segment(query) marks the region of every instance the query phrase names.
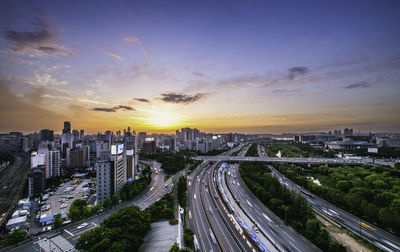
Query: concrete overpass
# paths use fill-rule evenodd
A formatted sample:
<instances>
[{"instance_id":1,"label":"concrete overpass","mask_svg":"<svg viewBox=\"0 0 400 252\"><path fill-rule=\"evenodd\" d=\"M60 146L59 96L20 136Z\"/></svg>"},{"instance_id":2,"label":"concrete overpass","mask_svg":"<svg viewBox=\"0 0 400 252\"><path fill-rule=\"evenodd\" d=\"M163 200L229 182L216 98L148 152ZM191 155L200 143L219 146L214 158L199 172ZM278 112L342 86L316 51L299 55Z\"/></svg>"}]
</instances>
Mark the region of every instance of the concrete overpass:
<instances>
[{"instance_id":1,"label":"concrete overpass","mask_svg":"<svg viewBox=\"0 0 400 252\"><path fill-rule=\"evenodd\" d=\"M249 161L272 162L294 163L317 164L345 164L349 165L373 164L367 160L352 160L336 158L297 158L281 157L283 158L275 157L249 157L243 156L245 157L231 156L198 156L193 158L197 160L220 161ZM391 164L386 164L389 165Z\"/></svg>"}]
</instances>

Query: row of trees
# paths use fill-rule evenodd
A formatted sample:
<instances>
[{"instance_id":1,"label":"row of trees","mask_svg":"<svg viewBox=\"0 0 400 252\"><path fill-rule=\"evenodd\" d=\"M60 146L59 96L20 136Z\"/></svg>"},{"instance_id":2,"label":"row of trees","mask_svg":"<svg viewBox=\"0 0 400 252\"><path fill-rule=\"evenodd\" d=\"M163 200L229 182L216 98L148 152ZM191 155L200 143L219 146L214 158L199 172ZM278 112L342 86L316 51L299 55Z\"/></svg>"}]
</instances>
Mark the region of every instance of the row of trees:
<instances>
[{"instance_id":1,"label":"row of trees","mask_svg":"<svg viewBox=\"0 0 400 252\"><path fill-rule=\"evenodd\" d=\"M368 150L366 149L352 150L339 150L346 153L352 153L359 156L373 156L383 158L400 158L400 148L398 147L379 147L378 149L378 153L368 153Z\"/></svg>"},{"instance_id":2,"label":"row of trees","mask_svg":"<svg viewBox=\"0 0 400 252\"><path fill-rule=\"evenodd\" d=\"M265 144L265 149L268 156L270 156L275 157L280 150L281 152L281 156L284 157L299 157L302 155L302 151L296 147L289 144Z\"/></svg>"},{"instance_id":3,"label":"row of trees","mask_svg":"<svg viewBox=\"0 0 400 252\"><path fill-rule=\"evenodd\" d=\"M151 217L151 221L154 222L163 219L174 219L175 215L174 214L174 207L173 203L174 201L173 197L171 193L169 193L146 209L145 211L149 213Z\"/></svg>"},{"instance_id":4,"label":"row of trees","mask_svg":"<svg viewBox=\"0 0 400 252\"><path fill-rule=\"evenodd\" d=\"M334 158L335 156L335 151L334 151L330 149L326 150L326 149L317 148L313 147L308 144L298 143L293 143L291 144L301 150L301 156L306 157L317 157L330 158Z\"/></svg>"},{"instance_id":5,"label":"row of trees","mask_svg":"<svg viewBox=\"0 0 400 252\"><path fill-rule=\"evenodd\" d=\"M330 202L388 231L400 236L400 176L399 171L390 167L379 165L372 167L351 167L347 166L331 167L321 166L312 168L311 172L303 172L301 168L297 166L290 166L282 164L273 164L277 169L290 179L312 192ZM319 179L322 184L322 187L312 182L307 176L311 176Z\"/></svg>"},{"instance_id":6,"label":"row of trees","mask_svg":"<svg viewBox=\"0 0 400 252\"><path fill-rule=\"evenodd\" d=\"M230 148L226 148L222 149L215 149L204 154L205 153L198 152L198 156L199 155L214 156L219 155L223 153L228 151L229 149Z\"/></svg>"},{"instance_id":7,"label":"row of trees","mask_svg":"<svg viewBox=\"0 0 400 252\"><path fill-rule=\"evenodd\" d=\"M173 152L159 152L147 154L141 154L141 158L144 159L156 160L158 162L162 164L161 168L165 171L166 174L171 175L182 170L182 169L186 168L185 165L190 165L194 164L194 160L190 157L194 156L194 153L186 150L178 152L175 153Z\"/></svg>"},{"instance_id":8,"label":"row of trees","mask_svg":"<svg viewBox=\"0 0 400 252\"><path fill-rule=\"evenodd\" d=\"M257 145L256 143L252 143L247 152L245 155L246 156L258 156Z\"/></svg>"},{"instance_id":9,"label":"row of trees","mask_svg":"<svg viewBox=\"0 0 400 252\"><path fill-rule=\"evenodd\" d=\"M316 218L311 208L305 199L296 193L291 191L280 184L278 180L270 174L270 172L263 163L253 162L241 162L239 168L240 174L248 188L272 211L281 218L284 219L287 224L292 227L311 242L324 251L347 251L343 245L336 243L331 240L328 232L324 229Z\"/></svg>"},{"instance_id":10,"label":"row of trees","mask_svg":"<svg viewBox=\"0 0 400 252\"><path fill-rule=\"evenodd\" d=\"M187 200L187 182L185 177L184 176L180 176L177 181L176 183L177 189L177 196L179 204L181 207L186 208Z\"/></svg>"}]
</instances>

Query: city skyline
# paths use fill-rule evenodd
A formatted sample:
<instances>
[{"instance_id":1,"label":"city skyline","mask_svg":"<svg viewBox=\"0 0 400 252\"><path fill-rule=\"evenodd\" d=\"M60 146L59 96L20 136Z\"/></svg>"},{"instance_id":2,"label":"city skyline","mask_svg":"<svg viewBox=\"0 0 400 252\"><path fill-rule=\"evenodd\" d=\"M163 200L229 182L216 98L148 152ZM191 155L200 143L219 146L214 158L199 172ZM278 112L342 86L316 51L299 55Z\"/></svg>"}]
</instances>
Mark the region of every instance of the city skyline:
<instances>
[{"instance_id":1,"label":"city skyline","mask_svg":"<svg viewBox=\"0 0 400 252\"><path fill-rule=\"evenodd\" d=\"M63 121L71 121L74 129L84 129L88 133L120 130L129 126L137 132L171 133L183 127L197 128L205 132L271 133L319 131L352 128L356 131L375 131L400 132L399 101L400 59L400 32L397 26L400 21L399 2L389 1L382 5L379 1L355 2L338 1L335 5L319 1L291 2L227 1L219 2L156 1L147 3L122 1L115 4L100 1L95 3L39 1L32 2L4 1L0 5L2 30L0 40L0 132L17 131L28 133L47 128L61 131Z\"/></svg>"}]
</instances>

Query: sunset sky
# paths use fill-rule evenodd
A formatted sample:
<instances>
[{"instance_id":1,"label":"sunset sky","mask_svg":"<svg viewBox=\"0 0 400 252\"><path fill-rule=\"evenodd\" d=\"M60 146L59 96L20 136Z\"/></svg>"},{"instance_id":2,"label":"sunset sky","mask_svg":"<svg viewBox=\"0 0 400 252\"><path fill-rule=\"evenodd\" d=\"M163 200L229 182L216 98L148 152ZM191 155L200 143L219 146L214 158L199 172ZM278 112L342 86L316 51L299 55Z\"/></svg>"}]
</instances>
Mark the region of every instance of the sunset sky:
<instances>
[{"instance_id":1,"label":"sunset sky","mask_svg":"<svg viewBox=\"0 0 400 252\"><path fill-rule=\"evenodd\" d=\"M11 1L0 1L0 22L1 26L0 47L0 132L16 131L31 132L46 128L60 132L64 121L71 121L72 129L83 129L87 132L124 129L128 126L137 131L158 132L172 132L181 127L195 127L207 132L278 133L285 132L325 131L349 127L363 131L400 131L400 1L156 1Z\"/></svg>"}]
</instances>

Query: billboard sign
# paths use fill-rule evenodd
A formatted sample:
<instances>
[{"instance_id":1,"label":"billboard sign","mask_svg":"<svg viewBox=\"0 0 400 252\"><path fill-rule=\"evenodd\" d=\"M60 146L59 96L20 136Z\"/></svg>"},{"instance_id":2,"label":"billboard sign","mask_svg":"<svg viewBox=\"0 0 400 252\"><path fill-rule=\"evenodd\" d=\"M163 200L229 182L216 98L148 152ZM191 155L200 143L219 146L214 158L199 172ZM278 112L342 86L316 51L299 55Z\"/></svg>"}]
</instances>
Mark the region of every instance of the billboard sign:
<instances>
[{"instance_id":1,"label":"billboard sign","mask_svg":"<svg viewBox=\"0 0 400 252\"><path fill-rule=\"evenodd\" d=\"M118 155L123 153L124 147L124 145L123 144L119 144L117 149L117 153Z\"/></svg>"},{"instance_id":2,"label":"billboard sign","mask_svg":"<svg viewBox=\"0 0 400 252\"><path fill-rule=\"evenodd\" d=\"M368 148L368 153L378 153L378 148Z\"/></svg>"},{"instance_id":3,"label":"billboard sign","mask_svg":"<svg viewBox=\"0 0 400 252\"><path fill-rule=\"evenodd\" d=\"M111 155L116 155L117 151L117 146L116 145L112 145L111 148Z\"/></svg>"}]
</instances>

